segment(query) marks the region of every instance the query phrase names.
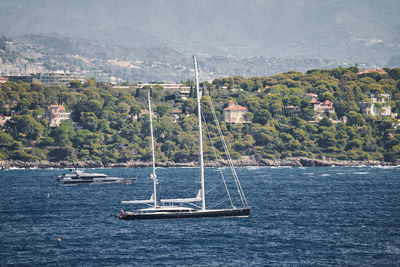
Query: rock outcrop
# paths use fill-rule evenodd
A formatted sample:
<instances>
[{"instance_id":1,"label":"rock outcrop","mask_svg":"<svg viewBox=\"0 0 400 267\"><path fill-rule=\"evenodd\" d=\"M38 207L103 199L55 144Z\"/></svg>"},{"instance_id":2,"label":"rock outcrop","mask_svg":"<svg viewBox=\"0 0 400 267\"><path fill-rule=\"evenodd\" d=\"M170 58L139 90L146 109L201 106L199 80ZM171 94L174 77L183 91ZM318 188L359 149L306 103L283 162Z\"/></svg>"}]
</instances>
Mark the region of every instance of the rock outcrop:
<instances>
[{"instance_id":1,"label":"rock outcrop","mask_svg":"<svg viewBox=\"0 0 400 267\"><path fill-rule=\"evenodd\" d=\"M234 165L238 167L253 166L273 166L277 167L281 166L300 167L317 167L340 166L396 166L400 165L400 161L392 163L393 162L373 161L354 161L323 159L299 158L291 158L278 160L264 159L256 159L248 157L244 157L240 160L233 160ZM104 163L96 161L80 161L76 162L62 161L58 162L42 161L36 161L28 162L16 160L2 160L0 163L0 169L24 168L27 169L40 168L38 169L55 168L61 169L64 168L101 168L105 167L110 168L132 168L151 167L151 162L132 161L121 163ZM166 162L161 162L156 164L157 167L197 167L199 163L195 162L180 163L168 161ZM229 166L228 162L224 160L217 162L206 162L205 167L220 167Z\"/></svg>"}]
</instances>

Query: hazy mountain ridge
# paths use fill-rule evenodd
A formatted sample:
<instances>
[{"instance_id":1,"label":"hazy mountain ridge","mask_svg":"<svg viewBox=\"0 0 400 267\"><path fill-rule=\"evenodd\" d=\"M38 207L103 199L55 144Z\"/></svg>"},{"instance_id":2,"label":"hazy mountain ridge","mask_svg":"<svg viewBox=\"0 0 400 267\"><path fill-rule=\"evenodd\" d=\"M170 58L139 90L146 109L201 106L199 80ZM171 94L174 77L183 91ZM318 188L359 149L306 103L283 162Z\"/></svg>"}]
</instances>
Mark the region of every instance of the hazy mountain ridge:
<instances>
[{"instance_id":1,"label":"hazy mountain ridge","mask_svg":"<svg viewBox=\"0 0 400 267\"><path fill-rule=\"evenodd\" d=\"M3 37L2 45L4 49L0 51L0 73L4 75L26 75L37 72L55 71L59 70L82 73L86 77L94 77L101 81L123 81L148 82L152 81L175 82L189 79L193 76L192 71L192 58L187 55L166 47L151 47L135 48L107 45L96 41L67 37L56 34L29 34L13 38ZM300 57L290 59L274 57L266 58L261 56L248 58L229 56L216 56L200 55L201 79L206 80L226 76L241 75L245 77L258 76L266 76L291 70L304 71L315 68L330 68L340 65L345 66L350 65L343 62L339 62L332 60Z\"/></svg>"},{"instance_id":2,"label":"hazy mountain ridge","mask_svg":"<svg viewBox=\"0 0 400 267\"><path fill-rule=\"evenodd\" d=\"M187 56L196 51L200 54L245 57L261 56L267 58L271 57L288 58L300 57L313 58L325 58L354 63L366 62L379 66L385 65L393 55L399 54L400 46L400 3L396 0L379 1L371 0L292 0L284 1L274 0L262 1L222 0L218 1L206 0L201 1L187 0L178 0L174 1L156 0L143 1L139 0L125 0L116 2L101 0L94 2L89 0L73 1L55 1L3 0L0 4L0 22L3 34L13 37L29 33L46 33L57 32L65 36L85 38L114 45L137 48L151 46L172 48ZM379 42L372 45L373 40Z\"/></svg>"}]
</instances>

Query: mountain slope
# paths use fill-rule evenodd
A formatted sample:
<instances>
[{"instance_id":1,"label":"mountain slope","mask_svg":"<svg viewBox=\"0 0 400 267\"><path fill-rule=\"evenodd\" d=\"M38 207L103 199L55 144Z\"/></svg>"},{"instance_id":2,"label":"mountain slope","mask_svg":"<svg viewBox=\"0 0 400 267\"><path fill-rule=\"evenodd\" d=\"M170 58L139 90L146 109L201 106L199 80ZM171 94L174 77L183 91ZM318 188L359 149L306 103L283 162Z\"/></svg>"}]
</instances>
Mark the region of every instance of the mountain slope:
<instances>
[{"instance_id":1,"label":"mountain slope","mask_svg":"<svg viewBox=\"0 0 400 267\"><path fill-rule=\"evenodd\" d=\"M176 82L193 78L193 69L191 56L166 47L153 47L131 48L119 46L106 45L100 42L62 36L57 34L30 34L12 38L0 37L0 74L7 75L26 75L37 72L57 71L58 70L82 73L86 78L93 77L100 81L120 81L149 82L153 81ZM301 58L289 59L274 57L256 57L242 58L231 56L214 56L200 55L201 80L209 80L220 77L239 75L246 77L259 76L266 76L290 70L303 71L315 68L332 68L340 65L346 66L345 62L339 62L332 60L325 60L313 58Z\"/></svg>"},{"instance_id":2,"label":"mountain slope","mask_svg":"<svg viewBox=\"0 0 400 267\"><path fill-rule=\"evenodd\" d=\"M367 62L377 65L383 65L399 50L400 36L400 2L396 0L379 1L369 0L299 0L280 1L276 0L262 1L222 0L218 1L206 0L201 1L187 0L178 0L174 1L156 0L143 1L137 0L108 1L104 0L94 1L87 0L75 1L55 1L3 0L0 4L0 22L3 34L13 36L30 33L50 33L57 32L66 36L95 39L101 42L128 47L154 46L171 48L186 54L198 51L205 54L232 55L243 57L259 56L292 58L298 56L304 57L327 58L351 62Z\"/></svg>"}]
</instances>

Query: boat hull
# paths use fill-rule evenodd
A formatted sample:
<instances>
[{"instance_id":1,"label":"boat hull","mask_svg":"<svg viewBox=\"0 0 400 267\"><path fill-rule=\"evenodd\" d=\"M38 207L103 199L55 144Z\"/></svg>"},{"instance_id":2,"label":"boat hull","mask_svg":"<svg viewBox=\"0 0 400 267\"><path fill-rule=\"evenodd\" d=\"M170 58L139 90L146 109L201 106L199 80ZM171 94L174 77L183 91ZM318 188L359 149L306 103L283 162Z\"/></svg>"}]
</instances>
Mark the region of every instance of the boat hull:
<instances>
[{"instance_id":1,"label":"boat hull","mask_svg":"<svg viewBox=\"0 0 400 267\"><path fill-rule=\"evenodd\" d=\"M124 214L119 216L120 219L127 220L135 220L158 219L173 219L188 218L211 217L248 217L250 214L251 208L247 207L245 208L225 209L213 210L209 210L201 211L203 210L189 211L165 212L138 213L134 212L128 212Z\"/></svg>"},{"instance_id":2,"label":"boat hull","mask_svg":"<svg viewBox=\"0 0 400 267\"><path fill-rule=\"evenodd\" d=\"M133 183L136 179L137 178L96 178L92 179L62 179L58 180L59 185L69 185L88 184L129 184Z\"/></svg>"}]
</instances>

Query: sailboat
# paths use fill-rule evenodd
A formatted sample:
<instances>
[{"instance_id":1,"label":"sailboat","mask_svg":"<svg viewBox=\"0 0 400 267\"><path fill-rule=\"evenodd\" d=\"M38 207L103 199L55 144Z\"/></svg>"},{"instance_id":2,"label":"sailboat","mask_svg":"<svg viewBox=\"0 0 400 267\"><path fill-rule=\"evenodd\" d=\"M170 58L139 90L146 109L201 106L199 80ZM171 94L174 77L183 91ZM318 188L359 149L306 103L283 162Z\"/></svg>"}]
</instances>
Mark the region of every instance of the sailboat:
<instances>
[{"instance_id":1,"label":"sailboat","mask_svg":"<svg viewBox=\"0 0 400 267\"><path fill-rule=\"evenodd\" d=\"M200 96L198 72L197 58L193 54L196 87L197 99L197 105L200 154L200 181L201 187L196 197L188 198L162 199L158 200L157 193L157 184L158 182L156 174L155 161L154 142L151 111L150 94L148 92L148 100L150 119L151 146L152 152L152 172L150 177L153 181L153 192L149 200L139 200L121 201L122 204L148 204L147 208L140 209L136 211L125 211L121 210L120 219L127 220L154 219L170 219L187 218L210 217L247 217L250 215L251 207L249 207L235 170L232 171L235 182L241 201L242 207L237 207L233 205L225 180L223 180L231 203L231 208L227 208L215 209L206 207L205 190L204 163L203 155L202 122ZM195 208L183 204L191 204L194 202L202 202ZM230 166L233 167L230 156L229 155ZM169 203L169 205L164 205L164 203Z\"/></svg>"}]
</instances>

